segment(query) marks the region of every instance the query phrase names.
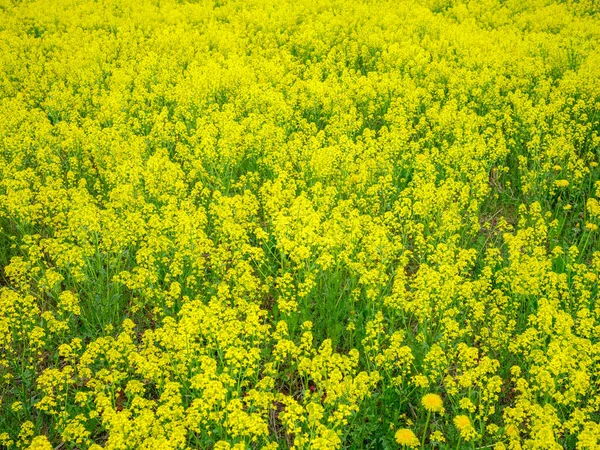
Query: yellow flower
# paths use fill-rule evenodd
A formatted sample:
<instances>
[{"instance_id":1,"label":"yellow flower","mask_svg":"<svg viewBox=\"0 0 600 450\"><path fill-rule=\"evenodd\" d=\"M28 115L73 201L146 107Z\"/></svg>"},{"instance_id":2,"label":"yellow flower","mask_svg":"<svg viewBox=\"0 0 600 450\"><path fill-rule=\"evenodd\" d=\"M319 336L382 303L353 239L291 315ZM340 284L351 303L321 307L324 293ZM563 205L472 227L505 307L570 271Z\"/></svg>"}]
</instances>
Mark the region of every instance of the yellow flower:
<instances>
[{"instance_id":1,"label":"yellow flower","mask_svg":"<svg viewBox=\"0 0 600 450\"><path fill-rule=\"evenodd\" d=\"M514 438L518 437L519 434L518 430L514 425L510 424L505 429L507 435L510 437Z\"/></svg>"},{"instance_id":2,"label":"yellow flower","mask_svg":"<svg viewBox=\"0 0 600 450\"><path fill-rule=\"evenodd\" d=\"M422 398L421 402L423 406L427 411L432 412L443 412L443 402L440 396L436 394L427 394Z\"/></svg>"},{"instance_id":3,"label":"yellow flower","mask_svg":"<svg viewBox=\"0 0 600 450\"><path fill-rule=\"evenodd\" d=\"M395 439L398 444L412 448L416 447L420 444L416 436L412 430L405 428L400 428L395 434Z\"/></svg>"},{"instance_id":4,"label":"yellow flower","mask_svg":"<svg viewBox=\"0 0 600 450\"><path fill-rule=\"evenodd\" d=\"M12 411L17 413L23 410L23 407L22 402L18 401L15 401L11 406Z\"/></svg>"},{"instance_id":5,"label":"yellow flower","mask_svg":"<svg viewBox=\"0 0 600 450\"><path fill-rule=\"evenodd\" d=\"M462 430L472 425L469 418L465 415L457 415L453 420L456 427L460 430Z\"/></svg>"},{"instance_id":6,"label":"yellow flower","mask_svg":"<svg viewBox=\"0 0 600 450\"><path fill-rule=\"evenodd\" d=\"M464 415L457 415L453 421L455 425L460 432L460 437L466 441L469 441L476 437L477 434L474 427L472 425L470 420L468 416Z\"/></svg>"},{"instance_id":7,"label":"yellow flower","mask_svg":"<svg viewBox=\"0 0 600 450\"><path fill-rule=\"evenodd\" d=\"M29 447L28 446L28 450L51 450L54 448L53 447L49 442L45 436L36 436L32 441Z\"/></svg>"},{"instance_id":8,"label":"yellow flower","mask_svg":"<svg viewBox=\"0 0 600 450\"><path fill-rule=\"evenodd\" d=\"M433 432L432 431L430 438L432 442L446 443L446 439L441 431L437 430Z\"/></svg>"},{"instance_id":9,"label":"yellow flower","mask_svg":"<svg viewBox=\"0 0 600 450\"><path fill-rule=\"evenodd\" d=\"M420 374L413 377L413 382L419 387L424 388L429 386L429 381L427 377L427 376Z\"/></svg>"}]
</instances>

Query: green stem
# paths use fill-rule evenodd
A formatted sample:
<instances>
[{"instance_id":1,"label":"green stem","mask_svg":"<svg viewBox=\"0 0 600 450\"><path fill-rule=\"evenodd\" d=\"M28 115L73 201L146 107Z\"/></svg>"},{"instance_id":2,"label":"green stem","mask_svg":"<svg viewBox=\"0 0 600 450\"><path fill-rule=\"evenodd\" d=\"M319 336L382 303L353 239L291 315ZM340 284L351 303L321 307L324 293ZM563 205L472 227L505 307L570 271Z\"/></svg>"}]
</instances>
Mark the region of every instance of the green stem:
<instances>
[{"instance_id":1,"label":"green stem","mask_svg":"<svg viewBox=\"0 0 600 450\"><path fill-rule=\"evenodd\" d=\"M423 433L421 446L423 450L426 447L424 447L427 431L431 415L431 411L428 411L425 427Z\"/></svg>"}]
</instances>

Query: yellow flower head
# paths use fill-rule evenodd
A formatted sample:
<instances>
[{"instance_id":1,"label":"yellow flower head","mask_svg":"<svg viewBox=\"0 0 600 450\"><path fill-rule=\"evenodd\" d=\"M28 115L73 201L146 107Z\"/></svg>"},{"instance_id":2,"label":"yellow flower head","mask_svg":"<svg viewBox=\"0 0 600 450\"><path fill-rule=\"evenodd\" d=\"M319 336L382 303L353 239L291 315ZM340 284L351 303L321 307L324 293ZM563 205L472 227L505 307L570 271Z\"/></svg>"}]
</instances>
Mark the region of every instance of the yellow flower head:
<instances>
[{"instance_id":1,"label":"yellow flower head","mask_svg":"<svg viewBox=\"0 0 600 450\"><path fill-rule=\"evenodd\" d=\"M455 425L460 432L460 437L466 441L469 441L477 437L477 433L472 425L470 420L468 416L464 415L457 415L453 421Z\"/></svg>"},{"instance_id":2,"label":"yellow flower head","mask_svg":"<svg viewBox=\"0 0 600 450\"><path fill-rule=\"evenodd\" d=\"M514 425L510 424L506 427L506 433L509 437L514 438L518 437L519 433L517 428Z\"/></svg>"},{"instance_id":3,"label":"yellow flower head","mask_svg":"<svg viewBox=\"0 0 600 450\"><path fill-rule=\"evenodd\" d=\"M412 430L405 428L400 428L395 434L395 439L398 444L411 448L416 447L420 444L416 436Z\"/></svg>"},{"instance_id":4,"label":"yellow flower head","mask_svg":"<svg viewBox=\"0 0 600 450\"><path fill-rule=\"evenodd\" d=\"M36 436L32 441L29 447L28 446L28 450L52 450L53 446L49 443L48 439L44 436Z\"/></svg>"},{"instance_id":5,"label":"yellow flower head","mask_svg":"<svg viewBox=\"0 0 600 450\"><path fill-rule=\"evenodd\" d=\"M421 402L423 406L427 411L432 412L443 412L443 402L440 396L436 394L427 394L422 398Z\"/></svg>"},{"instance_id":6,"label":"yellow flower head","mask_svg":"<svg viewBox=\"0 0 600 450\"><path fill-rule=\"evenodd\" d=\"M457 415L453 420L456 427L460 430L462 430L471 426L470 418L465 415Z\"/></svg>"}]
</instances>

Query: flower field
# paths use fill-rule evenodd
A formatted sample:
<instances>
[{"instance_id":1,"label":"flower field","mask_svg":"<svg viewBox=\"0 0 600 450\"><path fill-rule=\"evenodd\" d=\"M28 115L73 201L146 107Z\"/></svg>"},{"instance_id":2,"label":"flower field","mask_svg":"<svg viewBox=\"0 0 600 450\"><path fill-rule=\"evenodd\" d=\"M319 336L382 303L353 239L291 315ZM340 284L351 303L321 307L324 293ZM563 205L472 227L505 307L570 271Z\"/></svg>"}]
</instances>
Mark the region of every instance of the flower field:
<instances>
[{"instance_id":1,"label":"flower field","mask_svg":"<svg viewBox=\"0 0 600 450\"><path fill-rule=\"evenodd\" d=\"M592 0L400 0L0 0L0 449L217 449L529 449L600 449L600 5Z\"/></svg>"}]
</instances>

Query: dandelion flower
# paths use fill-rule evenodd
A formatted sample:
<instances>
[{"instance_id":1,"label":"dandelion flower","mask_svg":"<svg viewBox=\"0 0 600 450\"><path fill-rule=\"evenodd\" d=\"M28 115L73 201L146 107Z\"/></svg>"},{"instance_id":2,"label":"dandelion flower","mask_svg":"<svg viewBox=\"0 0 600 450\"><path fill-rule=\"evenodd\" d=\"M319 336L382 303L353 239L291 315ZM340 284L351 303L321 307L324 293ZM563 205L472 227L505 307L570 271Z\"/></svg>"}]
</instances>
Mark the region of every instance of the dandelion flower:
<instances>
[{"instance_id":1,"label":"dandelion flower","mask_svg":"<svg viewBox=\"0 0 600 450\"><path fill-rule=\"evenodd\" d=\"M405 428L400 428L395 434L395 439L398 444L411 448L419 446L419 442L416 436L412 430Z\"/></svg>"},{"instance_id":2,"label":"dandelion flower","mask_svg":"<svg viewBox=\"0 0 600 450\"><path fill-rule=\"evenodd\" d=\"M443 412L443 402L440 396L436 394L427 394L422 398L421 402L423 406L427 411L432 412Z\"/></svg>"},{"instance_id":3,"label":"dandelion flower","mask_svg":"<svg viewBox=\"0 0 600 450\"><path fill-rule=\"evenodd\" d=\"M455 425L459 431L462 439L468 441L476 437L476 432L470 421L469 417L465 415L457 415L453 421Z\"/></svg>"},{"instance_id":4,"label":"dandelion flower","mask_svg":"<svg viewBox=\"0 0 600 450\"><path fill-rule=\"evenodd\" d=\"M465 415L457 415L453 420L456 427L460 430L462 430L472 425L469 418Z\"/></svg>"}]
</instances>

